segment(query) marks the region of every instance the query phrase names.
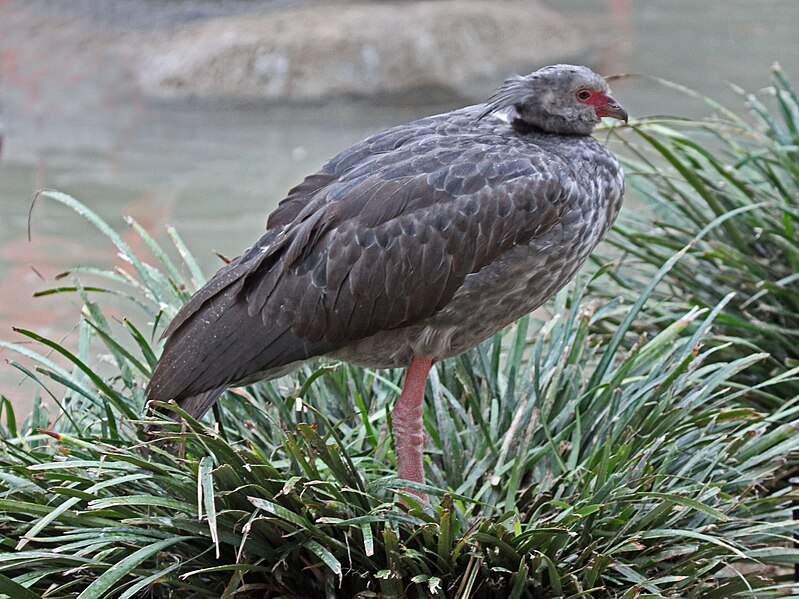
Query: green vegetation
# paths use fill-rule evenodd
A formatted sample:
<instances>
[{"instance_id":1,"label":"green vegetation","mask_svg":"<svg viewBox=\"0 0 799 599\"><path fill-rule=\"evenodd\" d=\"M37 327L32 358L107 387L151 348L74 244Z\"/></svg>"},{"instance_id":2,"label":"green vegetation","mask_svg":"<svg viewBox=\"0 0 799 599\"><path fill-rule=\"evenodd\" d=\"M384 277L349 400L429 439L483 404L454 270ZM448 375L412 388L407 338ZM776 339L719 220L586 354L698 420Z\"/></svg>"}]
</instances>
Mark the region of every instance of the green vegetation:
<instances>
[{"instance_id":1,"label":"green vegetation","mask_svg":"<svg viewBox=\"0 0 799 599\"><path fill-rule=\"evenodd\" d=\"M169 232L175 249L164 250L134 222L130 223L150 249L151 261L135 255L116 232L71 197L49 191L46 198L68 205L95 224L127 260L122 270L75 269L59 292L79 294L84 303L74 352L28 331L19 331L39 345L2 342L26 360L11 363L35 380L60 409L50 416L37 399L31 416L20 423L4 400L0 414L0 595L17 598L418 597L696 597L709 598L786 596L799 552L791 548L791 497L783 479L797 465L799 409L796 351L797 212L799 103L778 71L780 122L763 110L764 133L727 112L715 123L680 123L686 134L655 121L636 124L624 138L636 156L627 181L652 201L658 224L624 222L611 240L626 253L618 265L602 266L557 296L552 319L539 327L527 318L464 356L438 365L428 387L425 415L431 512L423 510L395 479L389 415L402 373L366 370L337 363L310 365L292 376L227 393L208 420L181 424L160 420L162 445L143 433L144 386L155 363L160 330L203 277L174 230ZM115 321L106 310L111 297L125 305L131 320Z\"/></svg>"},{"instance_id":2,"label":"green vegetation","mask_svg":"<svg viewBox=\"0 0 799 599\"><path fill-rule=\"evenodd\" d=\"M741 356L756 350L767 352L770 356L740 379L752 384L786 368L799 365L799 96L778 65L772 71L773 86L764 100L738 89L755 121L754 125L707 98L702 98L717 115L712 121L653 121L634 129L636 136L621 139L633 159L627 161L628 183L655 213L654 222L635 217L635 211L627 211L610 237L610 242L625 253L624 265L614 273L621 286L604 288L614 297L620 293L634 299L645 281L675 252L690 245L687 255L668 273L649 308L652 314L668 321L692 306L713 307L729 293L736 293L715 323L716 338L746 340L746 344L734 343L725 355ZM779 395L762 405L770 410L782 404L783 400L799 394L799 380L783 386ZM683 88L663 82L683 93L697 95ZM725 221L718 226L709 226L720 217ZM771 112L763 102L773 104ZM655 331L663 325L656 321Z\"/></svg>"}]
</instances>

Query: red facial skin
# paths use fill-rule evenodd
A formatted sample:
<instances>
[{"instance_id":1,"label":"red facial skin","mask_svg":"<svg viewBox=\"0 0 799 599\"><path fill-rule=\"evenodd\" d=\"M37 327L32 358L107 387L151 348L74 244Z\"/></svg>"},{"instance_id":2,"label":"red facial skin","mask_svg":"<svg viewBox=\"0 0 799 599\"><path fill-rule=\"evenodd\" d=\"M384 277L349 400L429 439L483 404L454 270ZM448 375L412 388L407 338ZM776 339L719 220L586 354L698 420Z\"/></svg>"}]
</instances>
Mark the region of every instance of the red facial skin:
<instances>
[{"instance_id":1,"label":"red facial skin","mask_svg":"<svg viewBox=\"0 0 799 599\"><path fill-rule=\"evenodd\" d=\"M598 117L610 117L622 120L626 123L628 119L627 113L620 104L611 97L601 92L588 89L582 89L577 92L576 97L579 102L593 106Z\"/></svg>"}]
</instances>

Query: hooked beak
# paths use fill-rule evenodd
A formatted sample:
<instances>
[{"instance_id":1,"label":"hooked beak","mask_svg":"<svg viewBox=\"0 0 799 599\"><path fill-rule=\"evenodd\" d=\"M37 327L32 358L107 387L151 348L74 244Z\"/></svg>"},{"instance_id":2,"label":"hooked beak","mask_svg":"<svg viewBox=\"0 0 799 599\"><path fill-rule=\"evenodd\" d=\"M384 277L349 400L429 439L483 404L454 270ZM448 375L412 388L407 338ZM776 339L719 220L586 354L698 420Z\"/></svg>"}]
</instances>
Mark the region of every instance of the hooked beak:
<instances>
[{"instance_id":1,"label":"hooked beak","mask_svg":"<svg viewBox=\"0 0 799 599\"><path fill-rule=\"evenodd\" d=\"M596 114L600 117L609 117L624 121L626 124L628 121L628 114L624 108L616 101L612 97L607 96L605 105L596 107Z\"/></svg>"}]
</instances>

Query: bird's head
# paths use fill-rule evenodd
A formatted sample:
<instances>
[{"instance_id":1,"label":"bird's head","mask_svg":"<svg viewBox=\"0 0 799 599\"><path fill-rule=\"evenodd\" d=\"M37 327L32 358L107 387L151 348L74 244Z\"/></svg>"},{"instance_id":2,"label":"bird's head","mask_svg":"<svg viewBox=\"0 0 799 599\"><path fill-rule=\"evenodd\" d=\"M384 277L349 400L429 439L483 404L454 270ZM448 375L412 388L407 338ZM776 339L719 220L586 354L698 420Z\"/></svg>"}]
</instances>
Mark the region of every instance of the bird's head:
<instances>
[{"instance_id":1,"label":"bird's head","mask_svg":"<svg viewBox=\"0 0 799 599\"><path fill-rule=\"evenodd\" d=\"M609 117L627 121L628 115L621 105L612 98L609 87L605 79L585 66L559 64L542 68L526 76L517 76L506 80L502 87L489 99L480 118L497 111L512 107L516 113L509 116L519 125L524 125L551 133L569 135L590 135L595 125L599 123L602 117Z\"/></svg>"}]
</instances>

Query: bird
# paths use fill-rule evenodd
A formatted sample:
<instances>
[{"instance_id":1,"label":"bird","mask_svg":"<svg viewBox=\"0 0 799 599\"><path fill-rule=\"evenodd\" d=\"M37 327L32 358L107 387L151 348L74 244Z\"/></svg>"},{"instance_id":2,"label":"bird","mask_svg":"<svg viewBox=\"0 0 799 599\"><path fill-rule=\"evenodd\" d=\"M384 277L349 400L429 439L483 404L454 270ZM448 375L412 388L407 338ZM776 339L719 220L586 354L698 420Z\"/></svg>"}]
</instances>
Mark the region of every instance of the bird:
<instances>
[{"instance_id":1,"label":"bird","mask_svg":"<svg viewBox=\"0 0 799 599\"><path fill-rule=\"evenodd\" d=\"M606 80L585 66L558 64L507 79L486 102L391 127L347 148L290 190L268 217L265 233L240 256L223 267L185 303L165 330L165 344L146 391L149 402L174 402L195 419L209 410L225 389L284 375L304 361L323 356L371 368L406 368L402 390L392 410L397 476L402 480L424 484L424 439L422 412L427 377L434 362L461 354L541 305L572 278L610 228L620 210L624 188L624 173L616 157L591 134L603 116L628 122L627 112L612 96Z\"/></svg>"}]
</instances>

